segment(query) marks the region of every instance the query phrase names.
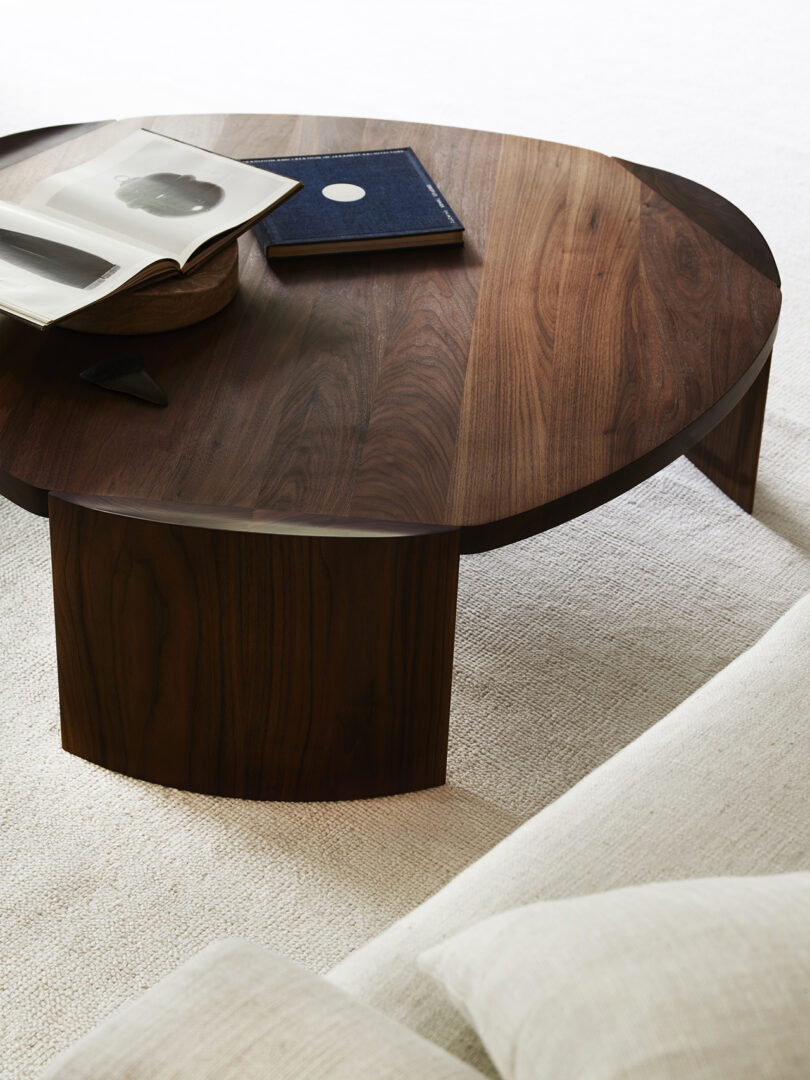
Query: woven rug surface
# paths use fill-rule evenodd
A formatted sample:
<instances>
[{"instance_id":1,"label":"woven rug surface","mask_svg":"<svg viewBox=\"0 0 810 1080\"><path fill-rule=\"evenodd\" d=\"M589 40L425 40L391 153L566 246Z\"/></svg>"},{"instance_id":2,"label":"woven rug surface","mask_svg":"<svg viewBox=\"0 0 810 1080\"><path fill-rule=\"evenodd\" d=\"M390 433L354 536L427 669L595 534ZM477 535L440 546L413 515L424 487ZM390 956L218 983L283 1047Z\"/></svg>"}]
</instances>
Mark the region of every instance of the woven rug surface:
<instances>
[{"instance_id":1,"label":"woven rug surface","mask_svg":"<svg viewBox=\"0 0 810 1080\"><path fill-rule=\"evenodd\" d=\"M809 555L733 505L684 458L606 507L556 530L496 552L464 558L461 573L448 784L440 789L393 798L337 804L263 804L184 793L121 777L60 750L47 524L4 502L0 510L0 735L3 751L0 761L0 980L3 1020L0 1044L0 1077L17 1080L35 1076L47 1061L114 1009L215 938L237 934L263 942L321 971L426 897L530 815L654 722L757 638L810 584Z\"/></svg>"}]
</instances>

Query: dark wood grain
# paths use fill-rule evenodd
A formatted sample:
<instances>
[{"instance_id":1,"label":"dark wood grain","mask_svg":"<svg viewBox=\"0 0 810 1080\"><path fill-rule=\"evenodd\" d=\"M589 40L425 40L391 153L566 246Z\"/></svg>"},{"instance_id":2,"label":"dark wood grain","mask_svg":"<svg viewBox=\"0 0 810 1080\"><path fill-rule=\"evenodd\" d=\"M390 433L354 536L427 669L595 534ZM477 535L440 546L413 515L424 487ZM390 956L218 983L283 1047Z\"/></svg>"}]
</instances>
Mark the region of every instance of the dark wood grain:
<instances>
[{"instance_id":1,"label":"dark wood grain","mask_svg":"<svg viewBox=\"0 0 810 1080\"><path fill-rule=\"evenodd\" d=\"M223 312L201 325L140 340L146 367L169 396L171 408L147 416L125 399L91 394L76 375L108 354L108 342L56 329L43 333L0 319L0 468L32 507L53 491L327 518L417 523L461 528L463 548L503 542L529 521L558 520L560 510L614 497L619 478L630 483L652 459L660 467L686 450L705 416L721 421L717 407L757 361L777 319L781 294L775 284L729 246L614 159L573 147L458 129L354 119L244 116L153 118L107 125L0 172L0 195L13 198L42 175L90 155L141 124L238 157L412 145L467 226L464 250L417 250L311 258L269 267L252 235L241 239L241 284L236 298Z\"/></svg>"},{"instance_id":2,"label":"dark wood grain","mask_svg":"<svg viewBox=\"0 0 810 1080\"><path fill-rule=\"evenodd\" d=\"M620 163L659 195L758 270L776 285L781 286L779 273L770 248L759 230L736 206L712 190L691 180L664 170L616 158Z\"/></svg>"},{"instance_id":3,"label":"dark wood grain","mask_svg":"<svg viewBox=\"0 0 810 1080\"><path fill-rule=\"evenodd\" d=\"M521 540L553 528L585 513L620 495L658 472L673 460L673 455L687 454L724 491L750 513L748 498L752 501L756 470L750 473L751 454L758 454L762 430L734 420L739 407L741 418L750 410L751 425L762 418L746 399L750 392L753 401L762 394L757 384L763 373L767 385L767 366L776 332L775 328L755 362L738 382L710 409L681 432L677 440L658 447L601 480L518 515L461 531L461 554L478 553ZM727 435L716 444L712 437L724 427L724 417L738 434L733 443ZM699 455L699 448L703 443L716 448L711 454Z\"/></svg>"},{"instance_id":4,"label":"dark wood grain","mask_svg":"<svg viewBox=\"0 0 810 1080\"><path fill-rule=\"evenodd\" d=\"M56 492L55 495L87 508L148 521L181 525L195 525L209 529L282 535L353 537L359 538L428 535L450 531L447 526L436 526L419 523L396 522L356 517L340 517L284 511L253 510L236 507L219 507L207 505L193 505L138 499Z\"/></svg>"},{"instance_id":5,"label":"dark wood grain","mask_svg":"<svg viewBox=\"0 0 810 1080\"><path fill-rule=\"evenodd\" d=\"M753 511L762 430L771 360L770 352L760 373L738 405L702 440L690 450L688 456L714 483L747 512Z\"/></svg>"},{"instance_id":6,"label":"dark wood grain","mask_svg":"<svg viewBox=\"0 0 810 1080\"><path fill-rule=\"evenodd\" d=\"M556 525L622 492L689 449L738 402L742 385L757 374L772 344L780 303L779 290L748 263L614 161L579 150L515 140L502 148L490 240L468 364L451 499L451 519L463 526L462 551L480 551Z\"/></svg>"},{"instance_id":7,"label":"dark wood grain","mask_svg":"<svg viewBox=\"0 0 810 1080\"><path fill-rule=\"evenodd\" d=\"M459 549L458 531L411 537L367 539L269 535L162 524L91 509L51 495L50 516L63 745L69 752L128 775L204 793L262 799L317 800L388 795L444 782Z\"/></svg>"}]
</instances>

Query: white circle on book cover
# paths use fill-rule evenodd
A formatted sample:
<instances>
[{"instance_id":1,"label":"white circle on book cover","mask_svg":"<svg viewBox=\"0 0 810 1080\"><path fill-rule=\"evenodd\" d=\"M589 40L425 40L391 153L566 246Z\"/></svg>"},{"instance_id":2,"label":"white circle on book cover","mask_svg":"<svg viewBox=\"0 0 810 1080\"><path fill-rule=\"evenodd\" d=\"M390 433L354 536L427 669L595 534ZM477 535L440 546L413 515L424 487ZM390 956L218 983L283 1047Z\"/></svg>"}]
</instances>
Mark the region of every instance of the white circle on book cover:
<instances>
[{"instance_id":1,"label":"white circle on book cover","mask_svg":"<svg viewBox=\"0 0 810 1080\"><path fill-rule=\"evenodd\" d=\"M322 189L322 195L331 200L341 202L348 202L357 201L365 197L366 192L361 186L347 183L336 183L328 185Z\"/></svg>"}]
</instances>

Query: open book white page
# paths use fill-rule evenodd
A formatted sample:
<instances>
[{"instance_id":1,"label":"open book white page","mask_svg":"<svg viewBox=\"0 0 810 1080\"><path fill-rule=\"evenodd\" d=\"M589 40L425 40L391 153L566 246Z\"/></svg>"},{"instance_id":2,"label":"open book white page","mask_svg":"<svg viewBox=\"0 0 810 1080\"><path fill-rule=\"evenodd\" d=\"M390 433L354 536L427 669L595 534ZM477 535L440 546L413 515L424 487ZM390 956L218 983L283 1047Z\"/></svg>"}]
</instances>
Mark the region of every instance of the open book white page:
<instances>
[{"instance_id":1,"label":"open book white page","mask_svg":"<svg viewBox=\"0 0 810 1080\"><path fill-rule=\"evenodd\" d=\"M175 259L182 266L205 242L261 215L265 209L299 187L298 182L142 129L86 163L44 179L23 201L22 205L60 219L82 225L148 249L155 256Z\"/></svg>"},{"instance_id":2,"label":"open book white page","mask_svg":"<svg viewBox=\"0 0 810 1080\"><path fill-rule=\"evenodd\" d=\"M17 205L0 201L0 292L4 308L26 320L40 325L60 318L112 293L155 261L154 253L120 239L92 233L64 222L51 220Z\"/></svg>"}]
</instances>

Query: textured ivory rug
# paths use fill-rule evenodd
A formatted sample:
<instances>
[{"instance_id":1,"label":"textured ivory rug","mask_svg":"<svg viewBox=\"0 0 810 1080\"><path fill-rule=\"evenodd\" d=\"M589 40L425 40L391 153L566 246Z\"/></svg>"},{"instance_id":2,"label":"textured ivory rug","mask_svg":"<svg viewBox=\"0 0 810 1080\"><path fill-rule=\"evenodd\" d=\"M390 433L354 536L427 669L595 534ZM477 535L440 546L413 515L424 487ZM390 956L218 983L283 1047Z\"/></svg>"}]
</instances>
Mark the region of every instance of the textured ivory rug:
<instances>
[{"instance_id":1,"label":"textured ivory rug","mask_svg":"<svg viewBox=\"0 0 810 1080\"><path fill-rule=\"evenodd\" d=\"M438 888L453 874L662 716L754 640L810 586L810 559L802 550L734 506L683 458L663 472L604 508L556 530L500 551L464 558L461 573L448 785L433 791L385 799L339 804L262 804L187 794L119 776L62 752L59 738L47 524L4 502L0 508L0 823L0 992L2 996L0 1075L6 1080L33 1078L47 1061L115 1008L215 938L242 934L322 971Z\"/></svg>"}]
</instances>

